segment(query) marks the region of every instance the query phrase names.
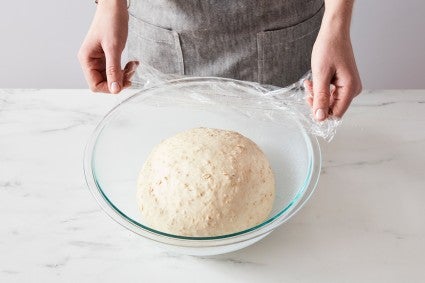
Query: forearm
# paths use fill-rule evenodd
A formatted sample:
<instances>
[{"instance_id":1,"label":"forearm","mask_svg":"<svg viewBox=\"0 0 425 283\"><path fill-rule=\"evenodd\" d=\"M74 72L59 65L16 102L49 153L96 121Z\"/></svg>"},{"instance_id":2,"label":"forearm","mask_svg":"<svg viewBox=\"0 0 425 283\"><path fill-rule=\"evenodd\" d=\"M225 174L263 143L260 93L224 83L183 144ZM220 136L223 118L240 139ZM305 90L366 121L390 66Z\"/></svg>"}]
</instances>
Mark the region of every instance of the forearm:
<instances>
[{"instance_id":1,"label":"forearm","mask_svg":"<svg viewBox=\"0 0 425 283\"><path fill-rule=\"evenodd\" d=\"M330 29L338 32L342 35L349 36L350 28L352 13L354 2L354 0L325 0L325 11L324 16L322 22L322 29Z\"/></svg>"}]
</instances>

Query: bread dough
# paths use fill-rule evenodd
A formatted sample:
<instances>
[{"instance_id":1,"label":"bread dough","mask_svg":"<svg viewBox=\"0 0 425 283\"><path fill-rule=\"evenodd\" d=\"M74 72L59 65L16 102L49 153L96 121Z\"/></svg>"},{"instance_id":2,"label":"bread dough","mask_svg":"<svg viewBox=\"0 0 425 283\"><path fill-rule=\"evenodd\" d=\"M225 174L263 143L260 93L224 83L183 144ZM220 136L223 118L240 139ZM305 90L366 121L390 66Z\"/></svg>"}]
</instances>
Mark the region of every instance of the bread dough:
<instances>
[{"instance_id":1,"label":"bread dough","mask_svg":"<svg viewBox=\"0 0 425 283\"><path fill-rule=\"evenodd\" d=\"M178 134L165 140L155 147L143 166L138 179L137 201L141 214L143 224L156 230L172 234L186 236L216 236L238 232L252 227L264 221L270 213L273 205L275 194L275 182L273 172L265 155L253 141L234 131L206 128L196 128Z\"/></svg>"}]
</instances>

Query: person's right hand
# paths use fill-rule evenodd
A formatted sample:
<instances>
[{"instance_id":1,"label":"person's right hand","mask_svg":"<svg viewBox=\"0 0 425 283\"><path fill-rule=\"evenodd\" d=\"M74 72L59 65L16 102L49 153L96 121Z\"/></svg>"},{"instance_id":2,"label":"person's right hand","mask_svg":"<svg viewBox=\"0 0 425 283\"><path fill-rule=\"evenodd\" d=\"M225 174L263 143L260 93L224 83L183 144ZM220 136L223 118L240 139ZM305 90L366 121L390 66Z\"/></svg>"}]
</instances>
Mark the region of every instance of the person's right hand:
<instances>
[{"instance_id":1,"label":"person's right hand","mask_svg":"<svg viewBox=\"0 0 425 283\"><path fill-rule=\"evenodd\" d=\"M121 69L121 55L124 49L126 43L128 32L128 21L127 0L100 0L93 21L86 37L79 51L78 56L81 65L86 79L90 88L93 92L118 93L123 89L131 85L130 79L133 75L138 65L138 61L132 61L127 63L124 69Z\"/></svg>"}]
</instances>

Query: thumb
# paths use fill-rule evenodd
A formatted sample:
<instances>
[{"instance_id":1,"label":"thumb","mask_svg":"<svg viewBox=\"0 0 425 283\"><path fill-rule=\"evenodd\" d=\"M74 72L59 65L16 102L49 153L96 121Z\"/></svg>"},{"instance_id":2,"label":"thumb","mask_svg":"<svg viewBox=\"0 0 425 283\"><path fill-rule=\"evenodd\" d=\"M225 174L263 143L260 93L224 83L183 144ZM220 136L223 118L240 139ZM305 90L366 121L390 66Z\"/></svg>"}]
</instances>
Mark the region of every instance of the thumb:
<instances>
[{"instance_id":1,"label":"thumb","mask_svg":"<svg viewBox=\"0 0 425 283\"><path fill-rule=\"evenodd\" d=\"M112 51L106 52L105 56L106 62L106 74L109 91L114 94L118 93L121 91L122 87L123 76L121 68L121 55L119 51L114 50Z\"/></svg>"},{"instance_id":2,"label":"thumb","mask_svg":"<svg viewBox=\"0 0 425 283\"><path fill-rule=\"evenodd\" d=\"M315 76L313 75L313 95L314 93L313 102L313 112L314 116L317 121L322 121L326 119L329 111L330 95L330 84L331 76L330 74Z\"/></svg>"}]
</instances>

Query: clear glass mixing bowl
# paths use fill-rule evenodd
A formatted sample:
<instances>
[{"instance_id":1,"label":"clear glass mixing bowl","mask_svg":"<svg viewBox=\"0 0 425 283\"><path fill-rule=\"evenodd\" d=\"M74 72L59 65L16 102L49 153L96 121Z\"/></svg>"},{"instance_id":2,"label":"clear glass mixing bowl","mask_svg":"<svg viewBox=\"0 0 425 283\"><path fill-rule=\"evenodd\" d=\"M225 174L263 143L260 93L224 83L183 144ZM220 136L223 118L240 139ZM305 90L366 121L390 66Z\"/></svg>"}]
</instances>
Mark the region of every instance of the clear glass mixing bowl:
<instances>
[{"instance_id":1,"label":"clear glass mixing bowl","mask_svg":"<svg viewBox=\"0 0 425 283\"><path fill-rule=\"evenodd\" d=\"M215 78L191 78L177 80L140 91L113 108L103 119L95 129L86 147L84 162L84 172L89 189L103 210L114 220L124 227L145 238L178 252L193 255L211 255L229 252L248 246L263 238L294 215L305 203L314 191L320 174L321 162L320 148L316 137L308 133L293 114L260 105L261 97L257 88L250 84L229 79ZM139 172L148 155L155 145L179 132L196 127L205 127L227 129L239 132L257 143L269 159L276 178L276 197L272 211L268 219L256 226L236 233L214 237L187 237L169 234L154 230L141 222L136 200L136 183Z\"/></svg>"}]
</instances>

